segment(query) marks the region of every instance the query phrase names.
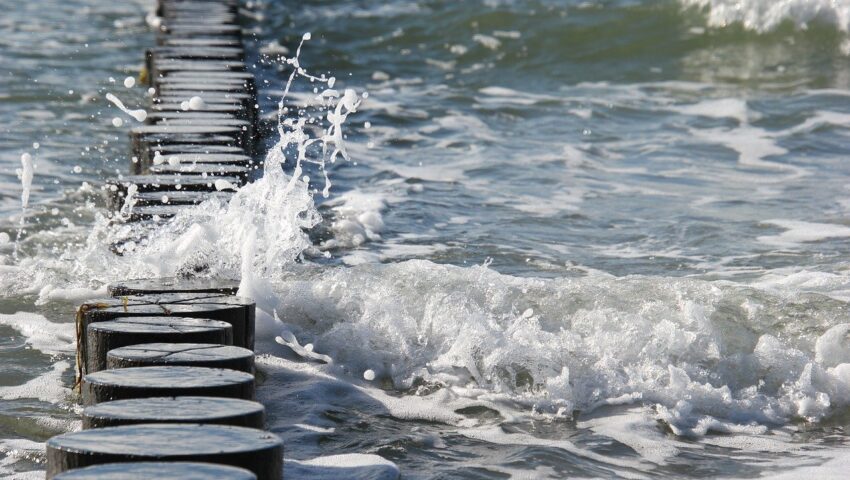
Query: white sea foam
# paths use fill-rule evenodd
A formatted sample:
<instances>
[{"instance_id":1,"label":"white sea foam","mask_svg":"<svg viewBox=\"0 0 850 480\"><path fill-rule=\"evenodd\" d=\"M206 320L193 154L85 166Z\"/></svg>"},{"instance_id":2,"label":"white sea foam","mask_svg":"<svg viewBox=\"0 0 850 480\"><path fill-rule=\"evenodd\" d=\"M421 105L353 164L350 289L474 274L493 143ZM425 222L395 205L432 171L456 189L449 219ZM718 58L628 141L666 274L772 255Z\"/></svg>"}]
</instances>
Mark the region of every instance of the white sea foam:
<instances>
[{"instance_id":1,"label":"white sea foam","mask_svg":"<svg viewBox=\"0 0 850 480\"><path fill-rule=\"evenodd\" d=\"M705 116L715 118L732 118L737 119L739 123L744 124L751 120L757 119L757 115L750 111L745 100L736 98L722 98L720 99L708 100L689 105L673 107L674 110L684 114Z\"/></svg>"},{"instance_id":2,"label":"white sea foam","mask_svg":"<svg viewBox=\"0 0 850 480\"><path fill-rule=\"evenodd\" d=\"M633 449L643 458L651 462L661 465L665 464L668 459L675 457L684 449L691 445L667 438L662 431L657 428L657 421L655 417L650 411L640 408L634 408L626 412L612 412L608 410L582 418L577 424L578 428L587 428L598 434L615 440Z\"/></svg>"},{"instance_id":3,"label":"white sea foam","mask_svg":"<svg viewBox=\"0 0 850 480\"><path fill-rule=\"evenodd\" d=\"M527 412L495 407L508 415L540 414L560 416L622 402L655 405L656 417L682 436L701 436L713 432L757 434L796 415L815 420L850 402L850 374L841 354L830 353L840 348L840 336L823 328L817 348L803 339L810 328L799 324L782 342L772 334L773 316L782 309L783 297L700 281L665 279L659 290L657 279L621 279L597 275L571 280L522 279L498 274L484 268L459 268L417 261L388 265L370 265L325 271L319 276L276 284L277 311L301 342L313 344L313 350L332 358L334 367L361 374L367 369L403 388L423 382L443 393L415 399L390 397L370 391L393 415L421 417L427 404L434 412L455 410L466 401L524 404ZM733 323L719 322L714 318L729 307L741 309ZM462 424L463 417L439 416L439 421ZM647 457L657 460L669 453L645 451ZM762 305L760 309L743 308L754 300ZM348 288L344 285L369 285L368 289ZM581 307L592 299L593 308Z\"/></svg>"},{"instance_id":4,"label":"white sea foam","mask_svg":"<svg viewBox=\"0 0 850 480\"><path fill-rule=\"evenodd\" d=\"M26 399L36 399L44 402L55 403L65 402L71 395L71 390L65 386L62 380L63 374L71 368L71 364L67 361L63 360L52 365L51 370L20 385L8 386L0 386L0 398L5 400Z\"/></svg>"},{"instance_id":5,"label":"white sea foam","mask_svg":"<svg viewBox=\"0 0 850 480\"><path fill-rule=\"evenodd\" d=\"M384 223L381 213L386 207L386 195L378 193L368 193L362 190L352 190L341 194L324 203L333 209L335 216L332 226L334 237L323 244L323 248L356 247L367 241L380 240L380 233L384 228Z\"/></svg>"},{"instance_id":6,"label":"white sea foam","mask_svg":"<svg viewBox=\"0 0 850 480\"><path fill-rule=\"evenodd\" d=\"M394 480L400 478L400 471L396 465L380 456L369 454L340 454L301 461L295 460L287 460L284 465L284 476L288 478L308 478L320 480L326 479L331 480L343 478L353 478L375 480Z\"/></svg>"},{"instance_id":7,"label":"white sea foam","mask_svg":"<svg viewBox=\"0 0 850 480\"><path fill-rule=\"evenodd\" d=\"M12 328L25 337L26 344L42 352L49 354L66 354L74 352L76 343L75 339L76 335L73 324L69 323L56 323L48 321L44 316L33 313L20 312L10 315L0 314L0 325L5 325Z\"/></svg>"},{"instance_id":8,"label":"white sea foam","mask_svg":"<svg viewBox=\"0 0 850 480\"><path fill-rule=\"evenodd\" d=\"M785 230L777 235L768 235L757 237L760 242L770 245L783 247L796 246L802 243L816 242L829 239L850 237L850 227L842 225L810 222L784 219L775 219L771 220L767 220L761 223L778 227Z\"/></svg>"},{"instance_id":9,"label":"white sea foam","mask_svg":"<svg viewBox=\"0 0 850 480\"><path fill-rule=\"evenodd\" d=\"M45 478L45 472L41 470L27 471L21 471L17 469L15 463L24 460L34 463L44 463L44 444L21 438L0 439L0 453L3 457L0 461L0 474L5 478L12 480L39 480Z\"/></svg>"},{"instance_id":10,"label":"white sea foam","mask_svg":"<svg viewBox=\"0 0 850 480\"><path fill-rule=\"evenodd\" d=\"M91 299L99 298L103 298L107 293L105 286L94 289L82 287L75 287L69 288L57 287L53 285L46 285L39 291L36 305L41 305L56 301L76 302L80 302Z\"/></svg>"},{"instance_id":11,"label":"white sea foam","mask_svg":"<svg viewBox=\"0 0 850 480\"><path fill-rule=\"evenodd\" d=\"M504 87L490 86L479 89L479 92L486 96L475 99L480 103L487 104L503 104L530 105L542 102L560 102L564 100L556 96L524 92Z\"/></svg>"},{"instance_id":12,"label":"white sea foam","mask_svg":"<svg viewBox=\"0 0 850 480\"><path fill-rule=\"evenodd\" d=\"M496 38L492 36L481 34L474 34L472 39L486 48L492 50L498 50L501 46L501 41Z\"/></svg>"}]
</instances>

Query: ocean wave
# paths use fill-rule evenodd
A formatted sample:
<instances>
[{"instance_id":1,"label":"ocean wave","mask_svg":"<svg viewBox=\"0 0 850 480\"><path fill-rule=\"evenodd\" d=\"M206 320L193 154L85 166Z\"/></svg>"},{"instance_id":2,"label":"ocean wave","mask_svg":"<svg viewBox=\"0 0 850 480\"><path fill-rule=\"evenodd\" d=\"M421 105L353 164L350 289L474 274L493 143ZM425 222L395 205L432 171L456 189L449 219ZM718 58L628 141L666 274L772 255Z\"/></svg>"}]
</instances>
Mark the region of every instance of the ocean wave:
<instances>
[{"instance_id":1,"label":"ocean wave","mask_svg":"<svg viewBox=\"0 0 850 480\"><path fill-rule=\"evenodd\" d=\"M709 26L714 27L724 27L734 24L738 24L749 30L761 33L773 31L784 23L790 23L799 29L806 29L812 24L820 24L833 26L843 32L850 30L850 1L846 0L680 0L685 7L697 7L707 12Z\"/></svg>"},{"instance_id":2,"label":"ocean wave","mask_svg":"<svg viewBox=\"0 0 850 480\"><path fill-rule=\"evenodd\" d=\"M711 432L757 434L795 419L817 421L850 404L850 364L843 353L847 329L837 302L829 300L827 289L845 290L847 278L834 276L821 280L818 295L800 293L798 286L767 284L755 287L725 282L635 276L622 279L599 273L576 279L523 278L500 274L485 267L461 268L417 260L387 265L365 265L299 274L299 279L277 284L276 312L303 344L312 344L313 351L328 355L338 367L358 379L367 371L373 372L378 383L389 382L397 389L426 396L444 388L461 397L520 407L527 413L570 417L577 411L585 413L606 405L632 403L653 406L659 419L680 436L701 436ZM785 322L789 298L807 312L805 321Z\"/></svg>"}]
</instances>

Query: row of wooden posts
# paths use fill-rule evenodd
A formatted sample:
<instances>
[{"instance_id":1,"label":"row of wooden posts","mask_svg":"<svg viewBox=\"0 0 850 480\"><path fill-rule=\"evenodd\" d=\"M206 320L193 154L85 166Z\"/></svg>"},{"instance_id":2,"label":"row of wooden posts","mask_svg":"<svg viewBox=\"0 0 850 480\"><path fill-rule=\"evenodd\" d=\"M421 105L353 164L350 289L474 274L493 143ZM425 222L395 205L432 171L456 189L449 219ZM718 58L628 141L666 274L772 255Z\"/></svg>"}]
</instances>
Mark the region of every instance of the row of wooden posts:
<instances>
[{"instance_id":1,"label":"row of wooden posts","mask_svg":"<svg viewBox=\"0 0 850 480\"><path fill-rule=\"evenodd\" d=\"M255 401L254 333L255 305L251 299L236 296L238 281L181 277L123 281L109 286L109 298L86 302L77 310L77 386L83 401L82 430L52 437L46 444L47 479L282 479L283 447L280 438L265 430L265 407ZM157 46L147 52L144 75L154 93L145 124L130 131L132 156L128 175L106 181L107 204L118 222L161 222L187 206L215 196L226 197L232 194L226 184L241 186L259 173L259 164L253 160L259 149L255 76L246 69L238 0L160 0L158 7Z\"/></svg>"}]
</instances>

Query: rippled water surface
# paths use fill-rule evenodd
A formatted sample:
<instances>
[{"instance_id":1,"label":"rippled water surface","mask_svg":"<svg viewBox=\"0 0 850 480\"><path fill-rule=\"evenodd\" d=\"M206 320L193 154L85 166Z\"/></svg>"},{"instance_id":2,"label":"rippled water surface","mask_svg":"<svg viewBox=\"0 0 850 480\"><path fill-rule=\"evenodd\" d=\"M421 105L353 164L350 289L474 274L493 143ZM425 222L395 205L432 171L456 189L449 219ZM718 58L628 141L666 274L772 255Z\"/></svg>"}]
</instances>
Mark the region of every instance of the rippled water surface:
<instances>
[{"instance_id":1,"label":"rippled water surface","mask_svg":"<svg viewBox=\"0 0 850 480\"><path fill-rule=\"evenodd\" d=\"M285 439L289 478L316 476L322 461L348 464L356 478L391 478L397 467L405 478L471 478L844 476L850 399L849 163L850 109L850 1L613 0L609 1L265 1L246 9L247 46L259 81L261 107L271 125L290 69L277 58L290 55L308 31L300 63L313 74L335 75L338 88L369 94L345 125L351 161L330 165L331 194L323 198L321 171L307 165L310 184L282 194L285 178L271 179L244 193L245 204L210 207L155 228L157 241L117 258L107 247L120 233L105 224L97 187L105 177L127 171L126 128L111 125L118 112L102 96L111 91L133 106L146 104L143 88L124 88L123 78L138 74L144 49L155 42L145 19L150 2L38 1L8 6L0 20L0 355L0 474L38 478L43 464L42 440L78 426L72 394L73 305L116 278L171 274L208 261L214 274L248 277L243 292L259 299L259 366L266 376L258 396L269 408L270 428ZM24 152L35 156L32 203L21 221L20 183L15 173ZM288 101L304 105L326 87L300 79ZM314 204L323 220L309 229Z\"/></svg>"}]
</instances>

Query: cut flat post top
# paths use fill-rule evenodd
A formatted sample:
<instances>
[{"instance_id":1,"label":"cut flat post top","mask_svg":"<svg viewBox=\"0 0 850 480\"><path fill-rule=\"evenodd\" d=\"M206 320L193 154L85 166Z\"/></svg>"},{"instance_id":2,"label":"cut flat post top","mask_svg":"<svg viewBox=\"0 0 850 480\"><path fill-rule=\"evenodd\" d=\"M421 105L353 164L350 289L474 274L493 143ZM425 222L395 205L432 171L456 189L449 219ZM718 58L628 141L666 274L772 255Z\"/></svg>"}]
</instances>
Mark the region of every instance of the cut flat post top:
<instances>
[{"instance_id":1,"label":"cut flat post top","mask_svg":"<svg viewBox=\"0 0 850 480\"><path fill-rule=\"evenodd\" d=\"M82 305L84 327L93 322L110 320L119 317L144 316L181 316L219 320L230 323L233 327L234 345L245 347L253 350L254 339L255 303L251 298L216 294L204 294L172 293L174 294L124 296L120 298L105 298L88 302Z\"/></svg>"},{"instance_id":2,"label":"cut flat post top","mask_svg":"<svg viewBox=\"0 0 850 480\"><path fill-rule=\"evenodd\" d=\"M254 374L254 355L253 351L237 346L207 343L140 343L112 349L106 354L106 368L113 369L152 366L191 366L213 368L224 368ZM91 327L99 324L92 324Z\"/></svg>"},{"instance_id":3,"label":"cut flat post top","mask_svg":"<svg viewBox=\"0 0 850 480\"><path fill-rule=\"evenodd\" d=\"M187 191L174 191L166 194L162 192L146 192L138 193L135 197L137 202L135 207L152 206L162 206L195 205L207 200L214 199L219 202L228 202L232 196L232 192L225 191L217 192ZM147 292L129 292L126 294L139 294ZM148 292L151 293L163 293L161 292Z\"/></svg>"},{"instance_id":4,"label":"cut flat post top","mask_svg":"<svg viewBox=\"0 0 850 480\"><path fill-rule=\"evenodd\" d=\"M261 480L280 480L282 476L283 445L280 439L273 434L255 429L219 425L166 424L145 424L94 429L68 433L51 438L47 443L47 478L51 479L58 474L70 469L111 462L164 461L197 461L229 465L249 469Z\"/></svg>"},{"instance_id":5,"label":"cut flat post top","mask_svg":"<svg viewBox=\"0 0 850 480\"><path fill-rule=\"evenodd\" d=\"M198 318L182 318L170 321L171 317L142 317L142 321L131 318L120 318L116 320L90 323L87 327L85 341L85 358L86 366L85 373L91 373L107 368L108 353L114 349L142 343L167 342L175 343L179 342L206 343L222 345L232 344L232 327L228 322Z\"/></svg>"},{"instance_id":6,"label":"cut flat post top","mask_svg":"<svg viewBox=\"0 0 850 480\"><path fill-rule=\"evenodd\" d=\"M83 405L92 405L108 401L124 399L171 396L205 396L235 398L247 400L254 400L254 375L229 369L171 366L154 366L148 367L125 368L116 370L105 370L84 375L82 385Z\"/></svg>"},{"instance_id":7,"label":"cut flat post top","mask_svg":"<svg viewBox=\"0 0 850 480\"><path fill-rule=\"evenodd\" d=\"M261 403L248 400L218 397L188 396L178 397L157 397L109 401L86 407L83 413L83 429L149 423L186 423L231 425L263 429L265 421L265 409Z\"/></svg>"},{"instance_id":8,"label":"cut flat post top","mask_svg":"<svg viewBox=\"0 0 850 480\"><path fill-rule=\"evenodd\" d=\"M217 279L198 277L164 277L128 280L108 285L106 290L110 296L117 297L130 295L174 293L214 293L230 295L235 295L239 287L239 280Z\"/></svg>"}]
</instances>

